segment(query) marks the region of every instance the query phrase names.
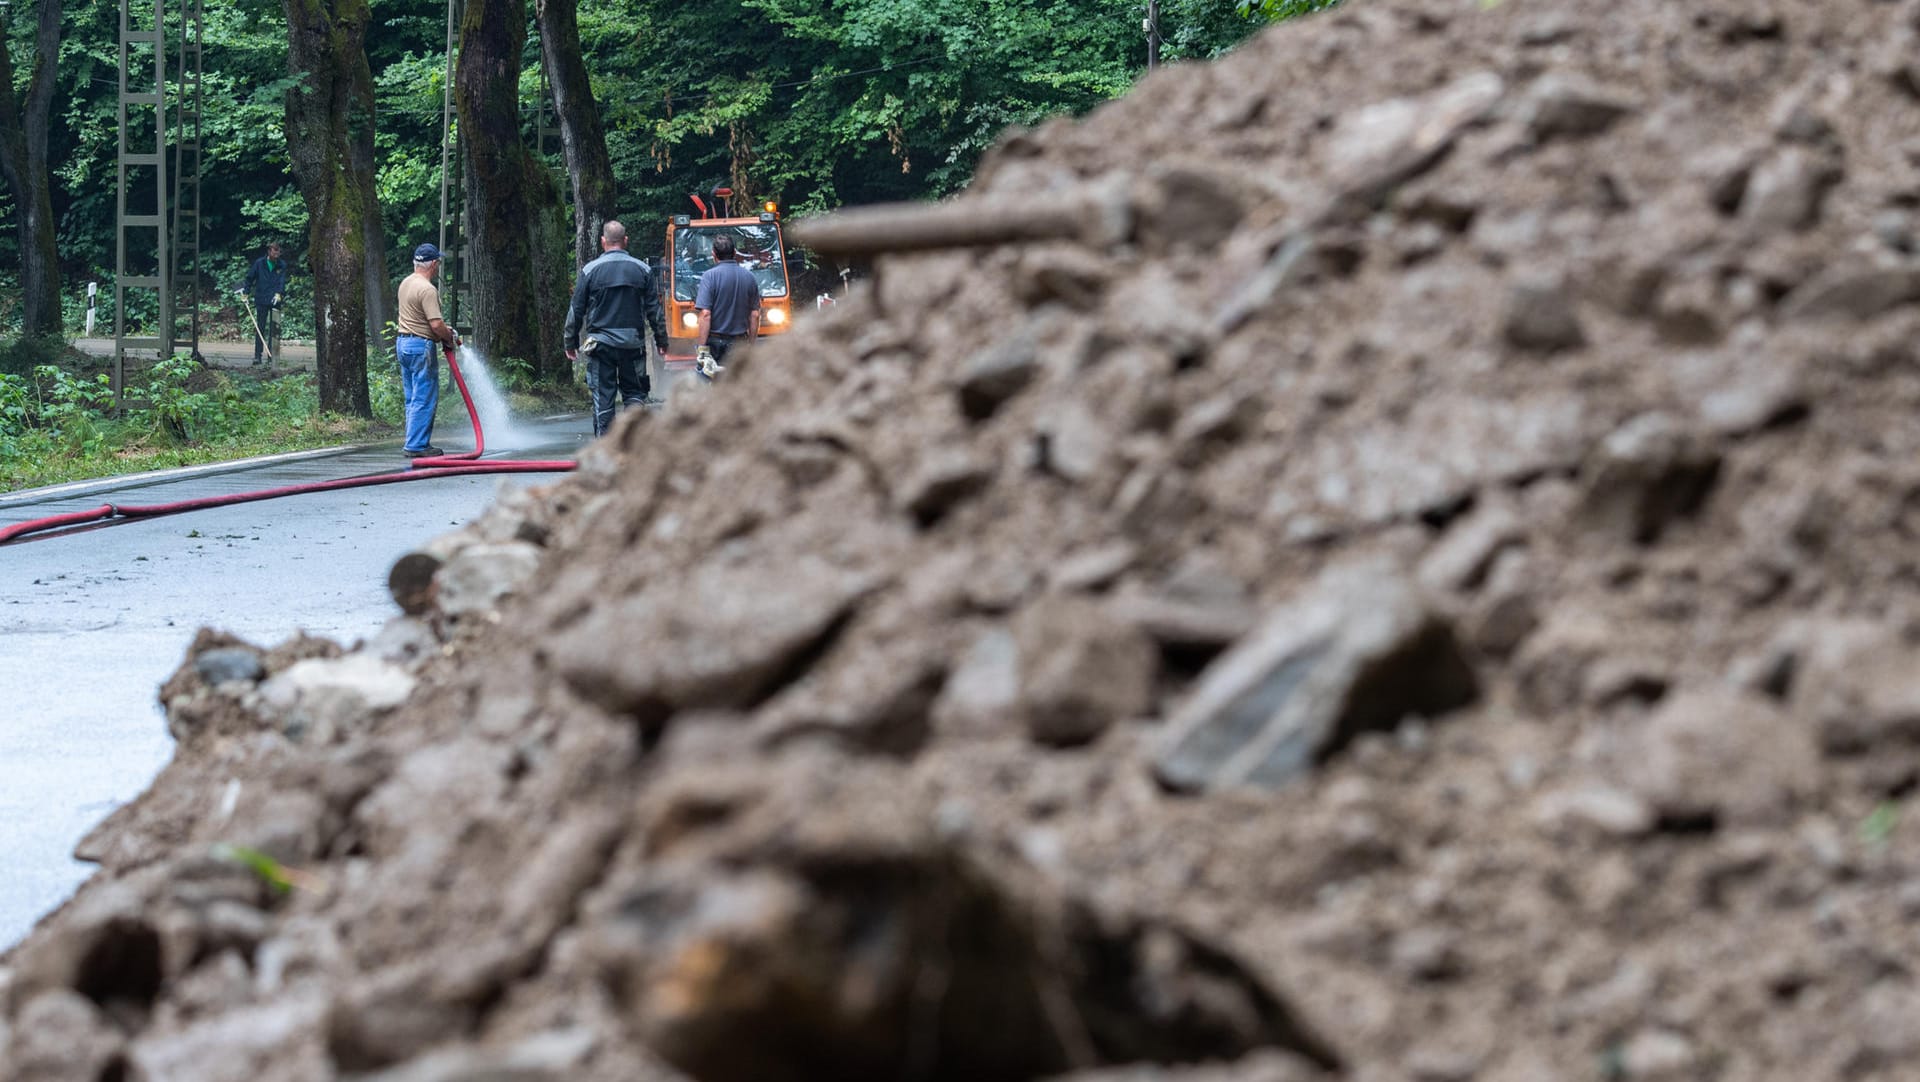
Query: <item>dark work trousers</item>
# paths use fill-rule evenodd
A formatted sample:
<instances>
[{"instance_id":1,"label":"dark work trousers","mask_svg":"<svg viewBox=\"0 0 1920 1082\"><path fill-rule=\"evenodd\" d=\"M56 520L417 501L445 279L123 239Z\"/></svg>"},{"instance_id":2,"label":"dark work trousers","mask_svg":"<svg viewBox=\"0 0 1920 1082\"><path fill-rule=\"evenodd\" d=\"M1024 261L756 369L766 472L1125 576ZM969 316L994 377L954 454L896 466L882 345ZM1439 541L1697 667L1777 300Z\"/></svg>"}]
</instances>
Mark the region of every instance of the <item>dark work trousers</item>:
<instances>
[{"instance_id":1,"label":"dark work trousers","mask_svg":"<svg viewBox=\"0 0 1920 1082\"><path fill-rule=\"evenodd\" d=\"M707 344L716 364L724 364L726 356L739 339L733 336L714 334L709 334Z\"/></svg>"},{"instance_id":2,"label":"dark work trousers","mask_svg":"<svg viewBox=\"0 0 1920 1082\"><path fill-rule=\"evenodd\" d=\"M606 434L616 413L615 398L617 392L625 408L643 405L649 393L649 378L646 373L646 353L644 347L620 348L597 344L592 350L584 353L587 383L591 394L593 410L593 432L596 437Z\"/></svg>"},{"instance_id":3,"label":"dark work trousers","mask_svg":"<svg viewBox=\"0 0 1920 1082\"><path fill-rule=\"evenodd\" d=\"M270 326L270 322L273 317L272 294L267 294L254 297L255 319L254 359L258 361L263 359L267 346L266 340L261 336Z\"/></svg>"}]
</instances>

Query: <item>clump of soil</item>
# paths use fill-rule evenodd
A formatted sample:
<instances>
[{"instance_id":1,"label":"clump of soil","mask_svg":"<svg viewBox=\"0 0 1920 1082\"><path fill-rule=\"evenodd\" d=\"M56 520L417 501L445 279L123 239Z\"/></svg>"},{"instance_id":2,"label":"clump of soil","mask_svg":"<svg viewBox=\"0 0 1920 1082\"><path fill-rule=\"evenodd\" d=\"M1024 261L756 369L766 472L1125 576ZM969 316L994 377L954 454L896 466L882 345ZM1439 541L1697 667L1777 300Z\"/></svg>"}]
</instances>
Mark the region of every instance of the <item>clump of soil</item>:
<instances>
[{"instance_id":1,"label":"clump of soil","mask_svg":"<svg viewBox=\"0 0 1920 1082\"><path fill-rule=\"evenodd\" d=\"M571 479L501 506L395 569L407 614L354 652L307 639L268 649L205 635L163 694L180 752L156 785L82 845L104 872L6 959L0 1077L756 1079L1900 1079L1920 1051L1920 833L1905 819L1920 770L1920 263L1920 2L1354 0L1338 12L1278 28L1215 66L1170 68L1105 110L1003 140L966 197L911 235L936 250L880 258L871 287L659 416L627 415Z\"/></svg>"}]
</instances>

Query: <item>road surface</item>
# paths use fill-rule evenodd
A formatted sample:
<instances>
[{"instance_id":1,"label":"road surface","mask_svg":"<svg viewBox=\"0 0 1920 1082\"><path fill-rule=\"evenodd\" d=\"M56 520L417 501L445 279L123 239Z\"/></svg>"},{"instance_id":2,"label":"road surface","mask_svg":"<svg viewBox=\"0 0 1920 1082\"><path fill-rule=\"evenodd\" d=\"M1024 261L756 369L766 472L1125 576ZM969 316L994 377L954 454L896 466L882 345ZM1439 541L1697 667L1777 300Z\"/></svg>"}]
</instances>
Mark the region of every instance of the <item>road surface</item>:
<instances>
[{"instance_id":1,"label":"road surface","mask_svg":"<svg viewBox=\"0 0 1920 1082\"><path fill-rule=\"evenodd\" d=\"M0 545L0 951L71 892L91 869L71 859L72 847L92 826L144 788L172 753L155 692L181 661L196 630L203 625L225 629L256 643L273 644L301 630L351 643L372 634L397 612L384 586L392 561L426 540L471 519L490 503L498 485L550 484L555 475L507 475L443 479L300 496L154 519L117 522L77 533ZM113 502L145 504L393 470L405 466L396 443L344 453L311 453L245 469L198 469L0 496L0 525ZM528 425L524 447L504 458L571 458L588 439L588 421L577 418Z\"/></svg>"},{"instance_id":2,"label":"road surface","mask_svg":"<svg viewBox=\"0 0 1920 1082\"><path fill-rule=\"evenodd\" d=\"M202 339L199 346L202 357L212 366L224 368L244 368L251 365L253 356L251 339L233 341ZM315 349L310 342L295 342L282 340L278 368L283 370L296 369L310 370L314 367ZM113 357L115 341L110 337L102 337L73 339L73 347L92 356ZM135 357L151 357L150 351L129 351Z\"/></svg>"}]
</instances>

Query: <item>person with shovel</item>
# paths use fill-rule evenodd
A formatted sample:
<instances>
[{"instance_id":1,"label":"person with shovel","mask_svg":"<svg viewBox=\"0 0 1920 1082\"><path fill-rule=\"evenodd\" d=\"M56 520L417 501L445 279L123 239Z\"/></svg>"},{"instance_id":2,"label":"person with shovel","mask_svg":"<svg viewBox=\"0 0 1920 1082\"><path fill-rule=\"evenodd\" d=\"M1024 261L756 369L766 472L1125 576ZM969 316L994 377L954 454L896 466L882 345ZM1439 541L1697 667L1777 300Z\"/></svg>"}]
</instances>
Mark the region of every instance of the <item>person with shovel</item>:
<instances>
[{"instance_id":1,"label":"person with shovel","mask_svg":"<svg viewBox=\"0 0 1920 1082\"><path fill-rule=\"evenodd\" d=\"M244 297L251 296L250 316L253 320L255 333L253 365L261 365L269 359L263 356L269 347L263 330L275 318L286 293L289 275L288 267L281 254L282 248L278 242L270 242L264 255L254 261L246 275L243 284L237 291Z\"/></svg>"}]
</instances>

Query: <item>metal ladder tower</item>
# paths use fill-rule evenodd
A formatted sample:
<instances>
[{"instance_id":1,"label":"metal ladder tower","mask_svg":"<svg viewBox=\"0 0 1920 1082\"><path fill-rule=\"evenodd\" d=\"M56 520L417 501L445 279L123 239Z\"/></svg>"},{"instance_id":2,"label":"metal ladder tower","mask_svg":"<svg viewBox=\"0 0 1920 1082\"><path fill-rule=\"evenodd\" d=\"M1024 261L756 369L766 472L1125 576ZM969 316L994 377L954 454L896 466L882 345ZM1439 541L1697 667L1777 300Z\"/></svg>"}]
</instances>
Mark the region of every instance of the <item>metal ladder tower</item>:
<instances>
[{"instance_id":1,"label":"metal ladder tower","mask_svg":"<svg viewBox=\"0 0 1920 1082\"><path fill-rule=\"evenodd\" d=\"M453 97L460 26L464 11L464 0L448 0L446 32L446 57L443 84L443 135L438 246L444 259L441 278L442 306L448 326L457 328L467 325L461 321L459 279L464 270L460 249L464 200L461 196L461 157L454 114Z\"/></svg>"},{"instance_id":2,"label":"metal ladder tower","mask_svg":"<svg viewBox=\"0 0 1920 1082\"><path fill-rule=\"evenodd\" d=\"M167 210L166 95L165 0L120 0L115 283L115 346L112 380L116 410L124 404L127 350L151 349L161 356L170 352L172 324L170 276L172 259ZM128 301L149 292L157 299L158 312L153 336L128 335ZM137 242L150 236L152 260L145 258L149 248ZM132 125L144 128L151 119L151 139ZM146 170L151 170L151 195L148 188Z\"/></svg>"},{"instance_id":3,"label":"metal ladder tower","mask_svg":"<svg viewBox=\"0 0 1920 1082\"><path fill-rule=\"evenodd\" d=\"M201 212L204 6L202 0L179 0L180 44L177 57L178 87L173 134L172 262L171 271L173 323L169 325L173 344L187 343L195 360L200 360Z\"/></svg>"},{"instance_id":4,"label":"metal ladder tower","mask_svg":"<svg viewBox=\"0 0 1920 1082\"><path fill-rule=\"evenodd\" d=\"M177 90L174 113L169 117L168 0L120 0L114 305L115 343L112 379L116 409L124 406L128 350L152 351L156 357L168 357L177 343L187 342L198 357L202 150L203 0L177 0ZM129 334L128 302L151 295L155 309L151 335ZM187 325L183 335L175 317L183 314Z\"/></svg>"}]
</instances>

